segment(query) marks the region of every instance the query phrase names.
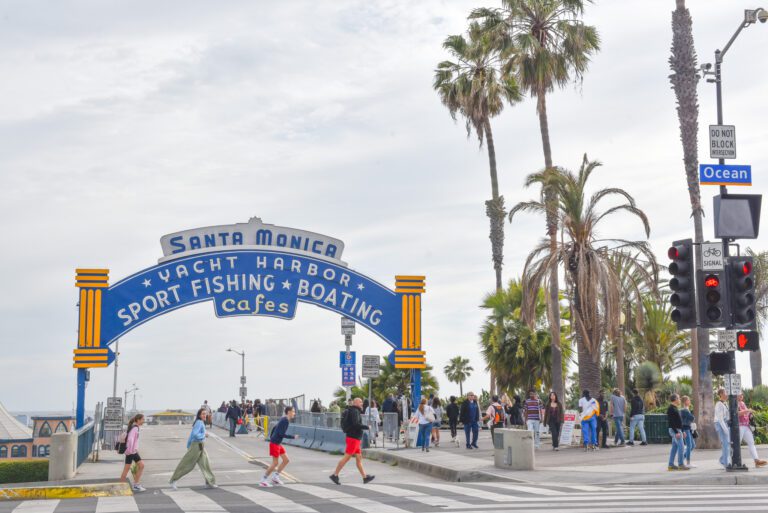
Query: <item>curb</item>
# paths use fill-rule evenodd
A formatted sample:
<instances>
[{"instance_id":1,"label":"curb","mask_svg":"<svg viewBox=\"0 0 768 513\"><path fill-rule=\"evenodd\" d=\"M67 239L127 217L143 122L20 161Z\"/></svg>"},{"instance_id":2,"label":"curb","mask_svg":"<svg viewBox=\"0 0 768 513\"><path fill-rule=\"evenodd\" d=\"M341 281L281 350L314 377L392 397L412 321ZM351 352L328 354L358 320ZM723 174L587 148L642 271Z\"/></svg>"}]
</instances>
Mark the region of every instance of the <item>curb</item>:
<instances>
[{"instance_id":1,"label":"curb","mask_svg":"<svg viewBox=\"0 0 768 513\"><path fill-rule=\"evenodd\" d=\"M107 483L86 484L78 485L44 486L30 486L8 487L0 488L0 501L17 500L44 499L74 499L92 497L102 497L131 496L132 492L129 484L120 482L109 482Z\"/></svg>"},{"instance_id":2,"label":"curb","mask_svg":"<svg viewBox=\"0 0 768 513\"><path fill-rule=\"evenodd\" d=\"M764 485L768 484L768 475L756 475L742 474L738 475L730 474L718 476L692 476L687 478L665 479L654 479L630 481L623 481L611 483L630 486L657 485L750 485Z\"/></svg>"}]
</instances>

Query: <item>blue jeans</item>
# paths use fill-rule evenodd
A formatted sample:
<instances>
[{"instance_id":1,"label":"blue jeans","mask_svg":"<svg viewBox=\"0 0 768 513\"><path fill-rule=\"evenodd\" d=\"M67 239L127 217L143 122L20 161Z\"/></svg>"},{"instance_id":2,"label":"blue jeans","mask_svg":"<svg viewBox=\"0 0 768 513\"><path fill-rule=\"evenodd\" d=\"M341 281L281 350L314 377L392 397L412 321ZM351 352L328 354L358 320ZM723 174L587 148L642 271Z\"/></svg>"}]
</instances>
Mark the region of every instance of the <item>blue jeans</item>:
<instances>
[{"instance_id":1,"label":"blue jeans","mask_svg":"<svg viewBox=\"0 0 768 513\"><path fill-rule=\"evenodd\" d=\"M472 422L464 425L464 429L466 440L466 447L477 446L477 442L479 434L479 426L477 422ZM470 432L472 435L472 440L470 444Z\"/></svg>"},{"instance_id":2,"label":"blue jeans","mask_svg":"<svg viewBox=\"0 0 768 513\"><path fill-rule=\"evenodd\" d=\"M418 447L430 448L429 447L431 433L432 423L425 423L423 424L419 424L419 428L416 446Z\"/></svg>"},{"instance_id":3,"label":"blue jeans","mask_svg":"<svg viewBox=\"0 0 768 513\"><path fill-rule=\"evenodd\" d=\"M730 460L730 437L728 431L724 430L720 424L716 421L715 426L721 445L721 455L719 459L720 465L727 466Z\"/></svg>"},{"instance_id":4,"label":"blue jeans","mask_svg":"<svg viewBox=\"0 0 768 513\"><path fill-rule=\"evenodd\" d=\"M541 424L540 420L535 420L531 419L526 421L527 425L529 431L533 431L534 435L534 442L535 448L539 448L541 446L540 435L540 424Z\"/></svg>"},{"instance_id":5,"label":"blue jeans","mask_svg":"<svg viewBox=\"0 0 768 513\"><path fill-rule=\"evenodd\" d=\"M693 450L695 447L695 441L692 435L692 431L691 431L690 427L684 427L683 432L685 433L686 437L684 441L685 448L684 455L684 459L690 463L692 449Z\"/></svg>"},{"instance_id":6,"label":"blue jeans","mask_svg":"<svg viewBox=\"0 0 768 513\"><path fill-rule=\"evenodd\" d=\"M620 440L624 444L625 440L623 429L623 422L624 416L614 416L613 418L616 430L615 438L614 440L616 444Z\"/></svg>"},{"instance_id":7,"label":"blue jeans","mask_svg":"<svg viewBox=\"0 0 768 513\"><path fill-rule=\"evenodd\" d=\"M629 441L634 442L635 436L635 426L639 429L642 443L646 443L646 434L644 428L644 414L635 415L630 418Z\"/></svg>"},{"instance_id":8,"label":"blue jeans","mask_svg":"<svg viewBox=\"0 0 768 513\"><path fill-rule=\"evenodd\" d=\"M683 436L682 432L679 432L680 438L677 438L676 434L679 434L673 429L668 427L668 431L672 439L672 446L670 452L669 461L668 465L673 467L674 463L675 455L677 455L678 459L678 465L681 466L683 465L683 459L684 451L683 440Z\"/></svg>"},{"instance_id":9,"label":"blue jeans","mask_svg":"<svg viewBox=\"0 0 768 513\"><path fill-rule=\"evenodd\" d=\"M582 441L584 446L591 445L597 445L597 437L596 432L597 420L595 416L592 416L590 419L581 421L582 431Z\"/></svg>"}]
</instances>

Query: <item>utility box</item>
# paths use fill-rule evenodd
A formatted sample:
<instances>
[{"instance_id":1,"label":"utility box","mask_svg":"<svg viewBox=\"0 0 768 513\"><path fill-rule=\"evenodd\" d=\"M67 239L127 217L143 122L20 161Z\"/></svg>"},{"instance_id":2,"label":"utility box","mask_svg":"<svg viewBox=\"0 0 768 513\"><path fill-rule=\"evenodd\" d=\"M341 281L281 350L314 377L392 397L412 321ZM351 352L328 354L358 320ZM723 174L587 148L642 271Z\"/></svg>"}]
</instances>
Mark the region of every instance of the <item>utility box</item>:
<instances>
[{"instance_id":1,"label":"utility box","mask_svg":"<svg viewBox=\"0 0 768 513\"><path fill-rule=\"evenodd\" d=\"M494 430L493 440L494 450L494 463L497 468L516 470L534 470L535 464L534 439L534 433L530 431L518 429L500 429L498 428Z\"/></svg>"}]
</instances>

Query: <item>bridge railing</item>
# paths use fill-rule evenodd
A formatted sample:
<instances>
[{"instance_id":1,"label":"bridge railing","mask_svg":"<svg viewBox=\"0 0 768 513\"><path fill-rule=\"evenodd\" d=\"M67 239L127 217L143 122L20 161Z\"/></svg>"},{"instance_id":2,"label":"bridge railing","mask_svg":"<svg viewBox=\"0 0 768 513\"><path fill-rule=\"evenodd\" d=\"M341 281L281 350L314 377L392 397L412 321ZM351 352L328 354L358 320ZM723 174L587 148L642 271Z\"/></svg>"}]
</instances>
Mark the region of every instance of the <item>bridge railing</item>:
<instances>
[{"instance_id":1,"label":"bridge railing","mask_svg":"<svg viewBox=\"0 0 768 513\"><path fill-rule=\"evenodd\" d=\"M90 456L94 449L95 443L95 430L96 424L92 421L76 431L77 440L77 444L76 467L78 467Z\"/></svg>"}]
</instances>

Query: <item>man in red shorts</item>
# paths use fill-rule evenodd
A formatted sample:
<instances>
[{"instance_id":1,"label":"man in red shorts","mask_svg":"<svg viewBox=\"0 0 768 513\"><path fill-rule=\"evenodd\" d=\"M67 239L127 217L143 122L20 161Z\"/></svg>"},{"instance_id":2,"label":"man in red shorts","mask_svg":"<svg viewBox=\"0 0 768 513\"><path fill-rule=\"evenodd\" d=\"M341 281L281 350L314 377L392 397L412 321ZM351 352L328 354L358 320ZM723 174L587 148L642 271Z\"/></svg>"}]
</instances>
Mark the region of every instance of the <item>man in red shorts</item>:
<instances>
[{"instance_id":1,"label":"man in red shorts","mask_svg":"<svg viewBox=\"0 0 768 513\"><path fill-rule=\"evenodd\" d=\"M361 443L363 435L363 431L369 427L362 422L362 410L363 400L360 398L354 398L342 415L341 423L341 427L346 436L346 447L344 456L338 464L334 473L328 477L336 484L340 484L339 475L346 463L354 456L356 460L356 465L363 479L363 483L367 484L374 479L374 475L366 475L362 462Z\"/></svg>"},{"instance_id":2,"label":"man in red shorts","mask_svg":"<svg viewBox=\"0 0 768 513\"><path fill-rule=\"evenodd\" d=\"M280 479L279 475L290 461L282 444L284 438L296 439L299 435L290 435L286 434L291 420L295 417L295 409L291 406L287 406L284 411L285 415L280 419L271 434L269 446L269 452L272 459L272 464L268 467L260 484L263 487L268 487L285 484ZM281 457L283 462L278 462Z\"/></svg>"}]
</instances>

